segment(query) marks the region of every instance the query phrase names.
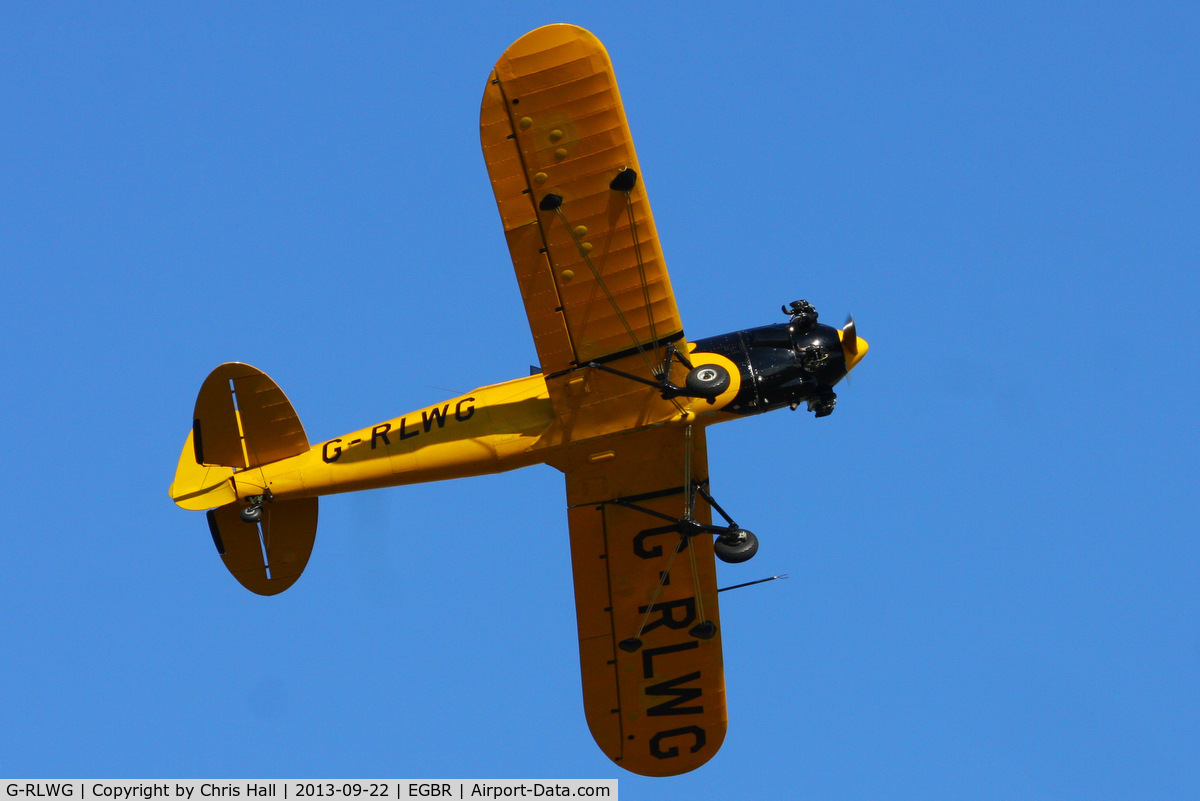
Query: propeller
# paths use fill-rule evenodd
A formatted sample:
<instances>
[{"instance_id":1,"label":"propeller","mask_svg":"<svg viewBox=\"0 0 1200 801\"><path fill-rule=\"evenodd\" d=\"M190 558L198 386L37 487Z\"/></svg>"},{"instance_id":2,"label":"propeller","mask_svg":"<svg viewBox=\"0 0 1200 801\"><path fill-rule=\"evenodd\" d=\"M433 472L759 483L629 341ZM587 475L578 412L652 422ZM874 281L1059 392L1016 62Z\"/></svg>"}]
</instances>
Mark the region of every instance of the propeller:
<instances>
[{"instance_id":1,"label":"propeller","mask_svg":"<svg viewBox=\"0 0 1200 801\"><path fill-rule=\"evenodd\" d=\"M858 339L854 320L852 315L848 315L846 322L843 327L843 336L842 340L844 349L853 354L857 354L859 349Z\"/></svg>"},{"instance_id":2,"label":"propeller","mask_svg":"<svg viewBox=\"0 0 1200 801\"><path fill-rule=\"evenodd\" d=\"M868 343L857 335L856 325L852 316L848 315L846 322L839 334L846 363L847 374L861 360L868 350Z\"/></svg>"}]
</instances>

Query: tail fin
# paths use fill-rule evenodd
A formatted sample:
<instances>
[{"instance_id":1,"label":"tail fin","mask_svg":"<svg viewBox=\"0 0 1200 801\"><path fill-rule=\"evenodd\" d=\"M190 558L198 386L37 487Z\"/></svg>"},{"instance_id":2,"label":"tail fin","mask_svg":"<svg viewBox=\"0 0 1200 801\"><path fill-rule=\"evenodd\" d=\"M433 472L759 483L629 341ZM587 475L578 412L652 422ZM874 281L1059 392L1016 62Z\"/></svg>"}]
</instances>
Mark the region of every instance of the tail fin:
<instances>
[{"instance_id":1,"label":"tail fin","mask_svg":"<svg viewBox=\"0 0 1200 801\"><path fill-rule=\"evenodd\" d=\"M238 498L232 480L235 470L232 466L209 465L200 464L195 455L194 431L189 433L180 456L174 480L169 488L170 497L182 508L195 511L201 511L233 502Z\"/></svg>"},{"instance_id":2,"label":"tail fin","mask_svg":"<svg viewBox=\"0 0 1200 801\"><path fill-rule=\"evenodd\" d=\"M203 383L194 407L193 426L185 442L169 494L178 506L192 510L208 510L209 527L218 551L231 573L249 590L266 596L284 591L297 579L307 563L316 534L317 498L265 502L260 523L243 523L235 478L236 473L303 453L310 449L306 434L290 402L272 379L252 366L239 363L225 363L213 370Z\"/></svg>"}]
</instances>

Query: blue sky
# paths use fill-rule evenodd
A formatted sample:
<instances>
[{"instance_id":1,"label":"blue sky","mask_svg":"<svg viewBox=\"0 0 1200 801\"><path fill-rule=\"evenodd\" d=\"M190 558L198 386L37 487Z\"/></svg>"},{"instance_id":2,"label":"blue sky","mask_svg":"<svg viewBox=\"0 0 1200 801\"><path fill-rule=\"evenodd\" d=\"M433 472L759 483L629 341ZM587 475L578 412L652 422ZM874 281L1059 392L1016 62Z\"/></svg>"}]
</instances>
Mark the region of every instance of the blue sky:
<instances>
[{"instance_id":1,"label":"blue sky","mask_svg":"<svg viewBox=\"0 0 1200 801\"><path fill-rule=\"evenodd\" d=\"M0 569L0 775L47 777L619 777L622 798L1020 799L1185 799L1200 795L1200 560L1195 525L1200 72L1200 14L1192 3L822 4L413 4L11 4L0 13L0 328L3 554ZM563 480L552 468L323 499L316 549L302 580L275 599L246 593L218 561L201 514L177 510L166 495L202 378L224 360L254 363L285 388L314 442L525 372L536 360L477 140L478 107L490 66L514 38L558 20L591 28L611 52L684 323L693 338L778 321L780 304L803 296L837 324L851 311L872 347L829 419L782 411L709 430L712 485L719 501L763 541L755 561L721 568L722 585L787 572L791 579L722 595L730 731L718 757L689 776L651 781L615 769L593 744L581 712Z\"/></svg>"}]
</instances>

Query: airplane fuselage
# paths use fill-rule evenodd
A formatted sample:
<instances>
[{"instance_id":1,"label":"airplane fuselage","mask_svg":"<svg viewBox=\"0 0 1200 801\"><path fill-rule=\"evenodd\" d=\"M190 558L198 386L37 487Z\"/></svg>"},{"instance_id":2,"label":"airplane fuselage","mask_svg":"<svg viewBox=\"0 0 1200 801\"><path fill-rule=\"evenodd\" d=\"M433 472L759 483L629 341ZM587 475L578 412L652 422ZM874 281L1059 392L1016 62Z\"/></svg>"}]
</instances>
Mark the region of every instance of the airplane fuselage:
<instances>
[{"instance_id":1,"label":"airplane fuselage","mask_svg":"<svg viewBox=\"0 0 1200 801\"><path fill-rule=\"evenodd\" d=\"M233 477L239 499L265 495L280 500L497 473L540 463L554 464L560 448L571 439L562 429L571 423L557 417L545 376L537 374L479 388L442 402L313 445L307 452L270 464L236 472ZM832 386L845 375L847 366L837 329L817 324L800 339L786 324L775 324L699 340L688 348L693 361L714 353L735 367L734 390L718 407L695 398L690 405L650 418L653 424L709 424L832 396ZM806 361L805 348L821 349L822 359Z\"/></svg>"},{"instance_id":2,"label":"airplane fuselage","mask_svg":"<svg viewBox=\"0 0 1200 801\"><path fill-rule=\"evenodd\" d=\"M313 445L305 454L234 474L239 498L269 493L275 499L321 495L495 473L545 461L546 454L537 444L556 421L544 378L534 375L476 389L464 395Z\"/></svg>"}]
</instances>

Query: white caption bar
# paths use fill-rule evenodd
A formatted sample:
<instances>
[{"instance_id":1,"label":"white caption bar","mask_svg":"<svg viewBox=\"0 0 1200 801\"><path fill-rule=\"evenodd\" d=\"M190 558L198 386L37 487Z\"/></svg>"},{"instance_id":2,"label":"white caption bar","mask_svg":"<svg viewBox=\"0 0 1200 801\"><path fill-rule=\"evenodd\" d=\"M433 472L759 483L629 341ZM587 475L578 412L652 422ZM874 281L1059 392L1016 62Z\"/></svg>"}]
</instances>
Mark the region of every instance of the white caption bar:
<instances>
[{"instance_id":1,"label":"white caption bar","mask_svg":"<svg viewBox=\"0 0 1200 801\"><path fill-rule=\"evenodd\" d=\"M0 780L4 800L38 801L48 799L123 801L152 801L157 798L178 801L207 801L211 799L236 799L240 801L321 801L325 799L367 801L398 801L411 798L430 799L586 798L618 800L618 780L612 779L518 780L514 779L442 780L393 779L389 780L84 780L14 780Z\"/></svg>"}]
</instances>

